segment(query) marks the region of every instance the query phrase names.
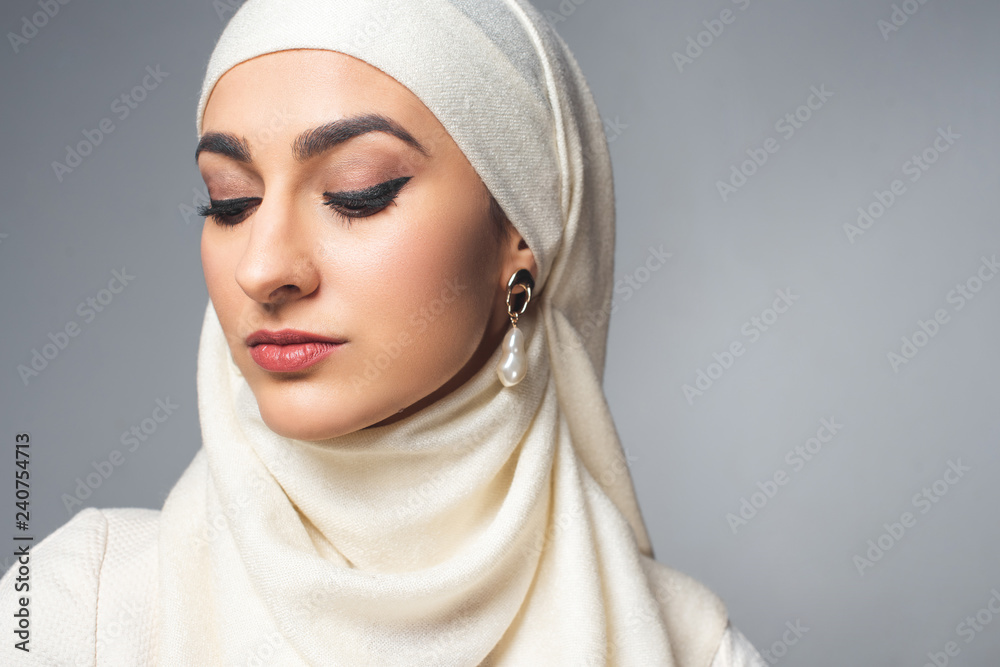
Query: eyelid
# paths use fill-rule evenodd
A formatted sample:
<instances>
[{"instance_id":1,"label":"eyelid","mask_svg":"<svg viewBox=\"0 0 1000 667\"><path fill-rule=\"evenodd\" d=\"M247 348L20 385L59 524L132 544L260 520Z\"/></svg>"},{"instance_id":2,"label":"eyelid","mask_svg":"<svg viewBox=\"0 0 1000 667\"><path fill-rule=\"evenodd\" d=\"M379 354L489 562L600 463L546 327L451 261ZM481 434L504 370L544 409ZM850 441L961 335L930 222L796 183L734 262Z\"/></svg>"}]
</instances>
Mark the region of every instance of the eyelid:
<instances>
[{"instance_id":1,"label":"eyelid","mask_svg":"<svg viewBox=\"0 0 1000 667\"><path fill-rule=\"evenodd\" d=\"M324 192L325 199L324 204L330 208L334 215L341 219L350 228L353 219L372 216L382 211L395 201L401 189L409 182L412 177L407 176L389 180L361 190L338 193ZM339 206L347 208L349 212L345 212L337 208Z\"/></svg>"},{"instance_id":2,"label":"eyelid","mask_svg":"<svg viewBox=\"0 0 1000 667\"><path fill-rule=\"evenodd\" d=\"M244 203L248 205L243 208L248 208L252 204L259 204L262 198L258 197L237 197L233 198L219 200L211 199L209 204L199 206L197 210L198 214L205 217L212 216L222 212L219 209L235 206Z\"/></svg>"},{"instance_id":3,"label":"eyelid","mask_svg":"<svg viewBox=\"0 0 1000 667\"><path fill-rule=\"evenodd\" d=\"M352 200L371 199L383 194L388 190L394 189L399 190L409 181L411 177L401 177L392 179L358 190L334 192L324 192L324 196ZM210 205L213 207L232 204L236 202L249 202L254 200L261 201L262 197L234 197L220 200L210 199ZM398 187L392 188L391 185L398 181L402 181Z\"/></svg>"},{"instance_id":4,"label":"eyelid","mask_svg":"<svg viewBox=\"0 0 1000 667\"><path fill-rule=\"evenodd\" d=\"M244 202L261 201L262 197L232 197L234 198L220 199L221 200L210 199L211 206L229 205L238 202L242 203Z\"/></svg>"},{"instance_id":5,"label":"eyelid","mask_svg":"<svg viewBox=\"0 0 1000 667\"><path fill-rule=\"evenodd\" d=\"M367 200L380 197L386 194L387 192L398 191L409 181L411 177L401 177L392 179L359 190L336 192L324 192L325 197L352 201L357 200Z\"/></svg>"},{"instance_id":6,"label":"eyelid","mask_svg":"<svg viewBox=\"0 0 1000 667\"><path fill-rule=\"evenodd\" d=\"M406 176L388 180L360 190L337 192L324 192L324 204L330 207L333 213L348 223L354 218L368 217L379 212L395 201L401 189L409 182L412 177ZM210 199L210 204L198 207L198 213L204 217L213 217L219 226L234 227L252 214L252 209L262 202L262 197L235 197L221 200ZM343 206L359 214L349 214L337 209L337 205ZM229 212L233 208L240 209ZM358 208L351 209L352 205Z\"/></svg>"}]
</instances>

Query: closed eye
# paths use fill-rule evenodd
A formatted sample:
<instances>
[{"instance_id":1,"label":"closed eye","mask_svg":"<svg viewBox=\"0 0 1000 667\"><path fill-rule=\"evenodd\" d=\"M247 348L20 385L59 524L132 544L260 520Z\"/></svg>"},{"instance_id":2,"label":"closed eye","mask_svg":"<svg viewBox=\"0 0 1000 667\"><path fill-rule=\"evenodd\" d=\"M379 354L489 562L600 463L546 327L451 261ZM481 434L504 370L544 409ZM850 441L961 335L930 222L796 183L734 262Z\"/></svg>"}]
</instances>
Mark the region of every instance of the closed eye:
<instances>
[{"instance_id":1,"label":"closed eye","mask_svg":"<svg viewBox=\"0 0 1000 667\"><path fill-rule=\"evenodd\" d=\"M198 214L204 217L212 217L220 226L234 226L250 215L250 207L259 203L263 200L258 197L242 197L224 200L211 200L210 205L203 205L198 208Z\"/></svg>"},{"instance_id":2,"label":"closed eye","mask_svg":"<svg viewBox=\"0 0 1000 667\"><path fill-rule=\"evenodd\" d=\"M336 193L324 192L325 203L339 216L350 224L351 218L358 218L367 217L380 211L393 202L400 190L412 178L407 176L394 179L357 191Z\"/></svg>"},{"instance_id":3,"label":"closed eye","mask_svg":"<svg viewBox=\"0 0 1000 667\"><path fill-rule=\"evenodd\" d=\"M371 216L385 208L394 201L402 187L412 178L407 176L390 180L361 190L334 193L323 192L324 204L330 207L336 215L350 224L351 219ZM252 214L254 208L263 200L259 197L241 197L223 200L211 200L209 205L204 205L198 208L198 214L204 217L212 217L219 226L232 227L237 225Z\"/></svg>"}]
</instances>

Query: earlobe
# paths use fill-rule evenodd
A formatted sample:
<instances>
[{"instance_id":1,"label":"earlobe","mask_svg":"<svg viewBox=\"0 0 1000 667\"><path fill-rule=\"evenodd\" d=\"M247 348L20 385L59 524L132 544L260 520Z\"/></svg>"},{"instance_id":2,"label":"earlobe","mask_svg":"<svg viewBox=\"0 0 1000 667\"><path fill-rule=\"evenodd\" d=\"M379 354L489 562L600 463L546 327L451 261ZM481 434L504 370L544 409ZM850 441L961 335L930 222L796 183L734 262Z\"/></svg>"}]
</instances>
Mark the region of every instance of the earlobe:
<instances>
[{"instance_id":1,"label":"earlobe","mask_svg":"<svg viewBox=\"0 0 1000 667\"><path fill-rule=\"evenodd\" d=\"M511 321L511 328L504 337L501 346L501 357L496 367L497 374L503 385L509 387L516 385L523 379L527 369L527 354L525 348L526 340L523 332L517 326L519 316L523 314L530 301L534 282L532 274L526 269L517 270L510 278L507 284L506 303L508 315ZM515 307L513 295L515 289L519 289L521 295Z\"/></svg>"}]
</instances>

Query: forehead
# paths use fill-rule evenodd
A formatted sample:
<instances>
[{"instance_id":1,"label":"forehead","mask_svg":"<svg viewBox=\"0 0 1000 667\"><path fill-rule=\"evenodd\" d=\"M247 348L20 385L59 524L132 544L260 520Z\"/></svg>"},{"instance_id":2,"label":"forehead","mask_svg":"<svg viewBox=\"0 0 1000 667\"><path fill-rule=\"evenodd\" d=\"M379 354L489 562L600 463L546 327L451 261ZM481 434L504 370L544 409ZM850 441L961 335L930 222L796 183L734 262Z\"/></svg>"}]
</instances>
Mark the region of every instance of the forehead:
<instances>
[{"instance_id":1,"label":"forehead","mask_svg":"<svg viewBox=\"0 0 1000 667\"><path fill-rule=\"evenodd\" d=\"M290 136L336 119L373 112L392 118L432 150L441 142L451 141L446 131L430 110L408 88L374 66L346 54L328 50L298 49L266 54L238 64L221 76L212 91L205 108L202 125L202 134L214 131L236 133L265 140L279 135Z\"/></svg>"}]
</instances>

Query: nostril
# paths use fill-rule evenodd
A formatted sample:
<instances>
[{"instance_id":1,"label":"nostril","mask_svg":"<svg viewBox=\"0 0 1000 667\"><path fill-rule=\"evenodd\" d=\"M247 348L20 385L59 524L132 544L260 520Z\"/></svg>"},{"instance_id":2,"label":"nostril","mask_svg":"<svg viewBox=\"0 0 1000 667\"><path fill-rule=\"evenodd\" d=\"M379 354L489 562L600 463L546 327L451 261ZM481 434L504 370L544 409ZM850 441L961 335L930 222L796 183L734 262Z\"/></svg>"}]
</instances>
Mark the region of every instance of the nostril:
<instances>
[{"instance_id":1,"label":"nostril","mask_svg":"<svg viewBox=\"0 0 1000 667\"><path fill-rule=\"evenodd\" d=\"M274 305L279 305L292 297L294 293L299 291L298 285L290 284L286 284L273 290L269 295L268 302Z\"/></svg>"}]
</instances>

